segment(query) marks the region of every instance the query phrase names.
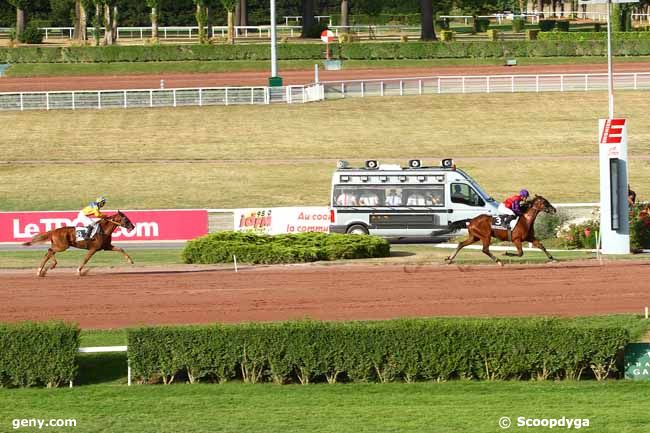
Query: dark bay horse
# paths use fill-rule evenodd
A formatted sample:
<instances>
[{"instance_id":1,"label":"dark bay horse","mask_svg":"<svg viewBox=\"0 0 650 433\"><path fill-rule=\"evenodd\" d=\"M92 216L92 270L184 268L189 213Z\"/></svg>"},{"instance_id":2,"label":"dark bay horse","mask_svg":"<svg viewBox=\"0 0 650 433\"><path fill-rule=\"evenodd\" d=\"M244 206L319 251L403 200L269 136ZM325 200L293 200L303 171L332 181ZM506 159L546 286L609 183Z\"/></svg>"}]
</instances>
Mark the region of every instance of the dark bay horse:
<instances>
[{"instance_id":1,"label":"dark bay horse","mask_svg":"<svg viewBox=\"0 0 650 433\"><path fill-rule=\"evenodd\" d=\"M550 261L556 261L547 251L541 242L535 238L534 229L534 223L536 218L540 212L546 212L551 214L555 214L556 210L546 199L541 196L535 195L535 197L526 204L522 206L523 214L519 219L511 234L511 240L517 249L516 254L506 252L506 255L511 255L519 257L523 256L522 242L530 242L544 252ZM504 264L489 251L492 236L493 237L503 241L508 241L508 233L506 229L493 229L492 224L492 216L484 214L476 217L470 220L467 228L469 236L466 240L461 242L453 254L445 259L448 264L452 263L454 259L461 249L480 240L483 246L482 251L494 261L502 265ZM456 228L464 228L459 224L464 224L466 220L455 222Z\"/></svg>"},{"instance_id":2,"label":"dark bay horse","mask_svg":"<svg viewBox=\"0 0 650 433\"><path fill-rule=\"evenodd\" d=\"M92 239L79 241L76 240L76 227L62 227L34 236L32 240L23 244L25 246L30 246L34 244L41 243L51 242L51 246L41 262L37 271L37 276L44 277L47 271L45 267L46 263L51 259L55 262L49 269L54 269L57 264L55 254L66 250L71 247L89 250L83 261L77 270L78 275L82 275L83 268L95 253L101 250L121 252L132 265L134 263L131 257L122 249L112 245L112 235L114 231L118 226L126 228L128 230L132 230L134 226L127 216L118 210L117 214L102 219L97 222L100 228Z\"/></svg>"}]
</instances>

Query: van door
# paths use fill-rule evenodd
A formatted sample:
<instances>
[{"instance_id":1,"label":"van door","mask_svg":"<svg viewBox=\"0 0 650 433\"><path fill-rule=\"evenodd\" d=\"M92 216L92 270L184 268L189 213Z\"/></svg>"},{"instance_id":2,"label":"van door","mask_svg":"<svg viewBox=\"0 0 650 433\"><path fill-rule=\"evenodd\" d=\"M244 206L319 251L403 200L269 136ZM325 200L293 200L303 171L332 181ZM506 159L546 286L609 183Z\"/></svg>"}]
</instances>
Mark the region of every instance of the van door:
<instances>
[{"instance_id":1,"label":"van door","mask_svg":"<svg viewBox=\"0 0 650 433\"><path fill-rule=\"evenodd\" d=\"M449 215L449 223L466 219L471 219L482 214L488 214L489 211L486 207L486 202L472 186L463 182L454 182L449 185L448 206L451 211Z\"/></svg>"}]
</instances>

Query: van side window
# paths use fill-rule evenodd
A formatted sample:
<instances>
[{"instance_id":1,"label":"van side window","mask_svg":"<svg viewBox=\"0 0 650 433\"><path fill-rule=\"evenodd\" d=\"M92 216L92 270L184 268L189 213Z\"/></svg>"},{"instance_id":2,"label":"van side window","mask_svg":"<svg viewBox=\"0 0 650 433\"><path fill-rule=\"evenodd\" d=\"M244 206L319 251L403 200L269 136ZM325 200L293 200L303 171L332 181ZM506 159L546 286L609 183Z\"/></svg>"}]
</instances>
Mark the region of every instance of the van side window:
<instances>
[{"instance_id":1,"label":"van side window","mask_svg":"<svg viewBox=\"0 0 650 433\"><path fill-rule=\"evenodd\" d=\"M450 196L453 203L464 204L464 205L481 207L485 205L484 200L480 196L473 188L466 184L462 183L451 183L451 192Z\"/></svg>"}]
</instances>

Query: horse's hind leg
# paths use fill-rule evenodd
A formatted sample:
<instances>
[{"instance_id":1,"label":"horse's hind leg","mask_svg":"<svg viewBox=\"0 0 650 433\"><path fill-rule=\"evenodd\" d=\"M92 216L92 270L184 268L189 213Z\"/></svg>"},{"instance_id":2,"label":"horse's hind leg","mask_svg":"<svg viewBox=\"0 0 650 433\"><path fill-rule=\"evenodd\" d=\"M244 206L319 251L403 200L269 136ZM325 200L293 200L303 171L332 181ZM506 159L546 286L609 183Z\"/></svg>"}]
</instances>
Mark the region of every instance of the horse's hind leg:
<instances>
[{"instance_id":1,"label":"horse's hind leg","mask_svg":"<svg viewBox=\"0 0 650 433\"><path fill-rule=\"evenodd\" d=\"M87 263L92 257L96 252L98 250L89 250L85 257L83 261L77 270L77 274L80 276L83 276L82 271L84 267Z\"/></svg>"},{"instance_id":2,"label":"horse's hind leg","mask_svg":"<svg viewBox=\"0 0 650 433\"><path fill-rule=\"evenodd\" d=\"M121 248L111 245L110 251L114 251L122 253L122 254L130 264L134 264L134 262L132 258Z\"/></svg>"},{"instance_id":3,"label":"horse's hind leg","mask_svg":"<svg viewBox=\"0 0 650 433\"><path fill-rule=\"evenodd\" d=\"M445 259L445 261L449 264L451 264L461 249L478 241L480 239L479 238L470 233L469 238L462 242L458 244L457 248L453 254Z\"/></svg>"},{"instance_id":4,"label":"horse's hind leg","mask_svg":"<svg viewBox=\"0 0 650 433\"><path fill-rule=\"evenodd\" d=\"M523 252L522 241L518 239L517 240L513 240L513 242L517 250L517 253L512 253L508 251L506 251L504 255L509 256L511 256L522 257L524 253Z\"/></svg>"},{"instance_id":5,"label":"horse's hind leg","mask_svg":"<svg viewBox=\"0 0 650 433\"><path fill-rule=\"evenodd\" d=\"M532 242L533 246L542 250L545 254L549 260L549 261L554 262L557 260L551 255L548 252L543 245L538 239L534 239Z\"/></svg>"},{"instance_id":6,"label":"horse's hind leg","mask_svg":"<svg viewBox=\"0 0 650 433\"><path fill-rule=\"evenodd\" d=\"M41 261L37 270L37 276L42 277L46 275L47 270L45 270L45 265L50 259L54 257L54 252L52 248L49 248L47 253L45 255ZM56 264L56 259L55 262Z\"/></svg>"},{"instance_id":7,"label":"horse's hind leg","mask_svg":"<svg viewBox=\"0 0 650 433\"><path fill-rule=\"evenodd\" d=\"M484 254L485 254L489 257L494 261L503 267L503 263L496 257L491 253L489 249L490 243L490 238L487 238L483 240L483 246L482 250Z\"/></svg>"}]
</instances>

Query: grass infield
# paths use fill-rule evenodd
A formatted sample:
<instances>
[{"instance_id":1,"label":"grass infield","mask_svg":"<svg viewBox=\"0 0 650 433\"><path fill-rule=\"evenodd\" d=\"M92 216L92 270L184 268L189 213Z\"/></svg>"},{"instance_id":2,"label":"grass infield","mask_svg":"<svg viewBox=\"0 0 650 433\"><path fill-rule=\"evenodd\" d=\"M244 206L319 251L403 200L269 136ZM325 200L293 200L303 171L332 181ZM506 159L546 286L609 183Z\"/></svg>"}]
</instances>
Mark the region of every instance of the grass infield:
<instances>
[{"instance_id":1,"label":"grass infield","mask_svg":"<svg viewBox=\"0 0 650 433\"><path fill-rule=\"evenodd\" d=\"M0 137L0 210L76 209L97 193L109 196L110 205L120 208L214 208L329 204L330 178L337 159L347 159L357 165L368 158L405 164L408 159L418 157L435 164L443 157L452 157L498 200L524 186L554 202L592 202L598 199L597 118L606 117L606 93L582 93L437 95L433 96L351 99L299 106L240 106L166 109L0 113L1 123L12 125ZM645 92L618 92L617 115L629 118L630 182L642 201L650 187L650 177L644 175L650 164L650 123L643 121L650 107L650 101Z\"/></svg>"},{"instance_id":2,"label":"grass infield","mask_svg":"<svg viewBox=\"0 0 650 433\"><path fill-rule=\"evenodd\" d=\"M95 75L182 73L204 73L258 71L268 71L270 67L268 61L180 61L178 62L121 62L98 64L56 64L50 63L16 64L11 66L4 74L8 77L70 76ZM389 60L346 60L343 65L345 69L366 69L420 67L504 65L504 59L477 59L431 59L421 60L411 59ZM592 57L561 57L523 58L517 59L518 65L586 64L606 64L606 58ZM280 71L293 70L313 70L314 60L288 60L279 62ZM650 61L650 57L642 56L630 57L615 57L615 63L636 62L643 62ZM517 73L515 68L512 73Z\"/></svg>"}]
</instances>

